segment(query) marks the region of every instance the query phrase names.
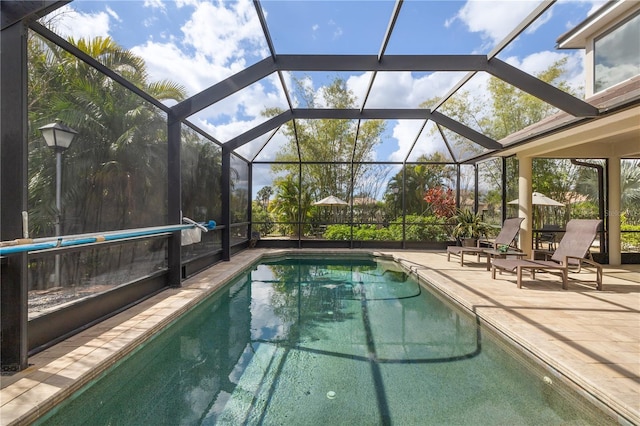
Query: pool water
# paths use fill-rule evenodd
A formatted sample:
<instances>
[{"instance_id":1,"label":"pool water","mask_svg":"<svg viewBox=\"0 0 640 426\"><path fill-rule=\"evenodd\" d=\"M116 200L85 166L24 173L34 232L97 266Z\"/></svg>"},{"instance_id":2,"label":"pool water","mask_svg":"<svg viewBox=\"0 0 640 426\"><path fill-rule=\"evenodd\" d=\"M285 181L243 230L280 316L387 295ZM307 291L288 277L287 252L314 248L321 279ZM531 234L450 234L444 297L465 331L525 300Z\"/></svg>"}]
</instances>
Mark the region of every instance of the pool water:
<instances>
[{"instance_id":1,"label":"pool water","mask_svg":"<svg viewBox=\"0 0 640 426\"><path fill-rule=\"evenodd\" d=\"M278 259L254 266L226 288L218 292L102 376L44 417L39 424L82 425L185 425L213 424L316 425L380 425L507 424L511 425L614 424L604 414L565 390L551 374L528 365L510 347L496 341L472 316L441 300L391 261L370 259L335 260Z\"/></svg>"}]
</instances>

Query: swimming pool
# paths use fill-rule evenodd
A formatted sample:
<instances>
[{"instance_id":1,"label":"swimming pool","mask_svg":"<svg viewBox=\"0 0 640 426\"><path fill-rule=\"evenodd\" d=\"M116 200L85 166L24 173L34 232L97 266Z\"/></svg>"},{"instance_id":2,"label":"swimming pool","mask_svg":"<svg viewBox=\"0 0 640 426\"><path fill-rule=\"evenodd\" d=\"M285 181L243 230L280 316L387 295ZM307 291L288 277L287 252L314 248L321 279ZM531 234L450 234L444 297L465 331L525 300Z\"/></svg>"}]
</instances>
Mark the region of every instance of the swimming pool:
<instances>
[{"instance_id":1,"label":"swimming pool","mask_svg":"<svg viewBox=\"0 0 640 426\"><path fill-rule=\"evenodd\" d=\"M41 420L40 424L311 424L543 424L603 424L615 423L559 385L553 376L529 364L512 349L498 342L474 317L441 300L392 262L373 258L323 260L302 258L272 260L255 266L199 306Z\"/></svg>"}]
</instances>

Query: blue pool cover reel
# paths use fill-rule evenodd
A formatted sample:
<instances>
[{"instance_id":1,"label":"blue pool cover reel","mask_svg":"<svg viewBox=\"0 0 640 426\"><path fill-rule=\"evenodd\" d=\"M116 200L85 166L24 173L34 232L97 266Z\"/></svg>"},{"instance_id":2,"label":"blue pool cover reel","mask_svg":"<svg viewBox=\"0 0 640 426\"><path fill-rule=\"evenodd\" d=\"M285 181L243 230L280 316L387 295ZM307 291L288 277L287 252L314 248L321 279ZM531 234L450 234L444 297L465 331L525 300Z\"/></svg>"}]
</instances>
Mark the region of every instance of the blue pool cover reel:
<instances>
[{"instance_id":1,"label":"blue pool cover reel","mask_svg":"<svg viewBox=\"0 0 640 426\"><path fill-rule=\"evenodd\" d=\"M0 247L0 255L5 255L23 252L38 251L56 248L57 247L64 247L108 241L159 234L168 232L179 231L196 227L208 230L213 230L216 226L216 222L212 220L201 223L194 223L183 225L173 225L120 232L116 231L92 236L86 236L75 238L63 239L66 237L60 237L48 241L36 242L36 240L15 240L15 244L2 247ZM24 241L29 243L22 243L19 241Z\"/></svg>"}]
</instances>

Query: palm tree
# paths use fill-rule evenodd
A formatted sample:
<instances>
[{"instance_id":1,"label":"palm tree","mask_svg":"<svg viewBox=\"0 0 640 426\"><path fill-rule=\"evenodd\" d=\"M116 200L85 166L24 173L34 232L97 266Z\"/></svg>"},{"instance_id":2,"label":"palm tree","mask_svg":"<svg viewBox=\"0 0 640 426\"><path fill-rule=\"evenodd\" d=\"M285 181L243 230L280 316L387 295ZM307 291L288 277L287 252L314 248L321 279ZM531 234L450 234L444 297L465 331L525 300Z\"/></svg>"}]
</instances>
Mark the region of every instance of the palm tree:
<instances>
[{"instance_id":1,"label":"palm tree","mask_svg":"<svg viewBox=\"0 0 640 426\"><path fill-rule=\"evenodd\" d=\"M35 237L51 235L55 215L53 181L55 160L36 129L59 118L80 133L73 144L64 154L62 185L63 210L62 215L63 234L103 231L133 227L166 224L167 176L167 122L165 114L113 80L52 43L31 34L29 41L29 207L31 235ZM68 40L73 44L159 100L182 100L186 93L182 87L169 81L149 82L144 61L106 37L90 40ZM78 283L81 266L87 267L82 275L94 276L98 268L117 268L123 256L134 253L132 248L121 246L106 257L92 251L66 255L62 265L74 270L67 272L68 281Z\"/></svg>"},{"instance_id":2,"label":"palm tree","mask_svg":"<svg viewBox=\"0 0 640 426\"><path fill-rule=\"evenodd\" d=\"M635 208L637 216L640 216L640 189L640 160L626 160L621 160L621 204L624 209L629 210Z\"/></svg>"},{"instance_id":3,"label":"palm tree","mask_svg":"<svg viewBox=\"0 0 640 426\"><path fill-rule=\"evenodd\" d=\"M264 186L264 187L260 189L257 193L257 199L265 210L268 208L269 202L270 199L273 193L273 188L270 186Z\"/></svg>"},{"instance_id":4,"label":"palm tree","mask_svg":"<svg viewBox=\"0 0 640 426\"><path fill-rule=\"evenodd\" d=\"M398 172L389 182L385 196L385 199L401 211L402 195L402 189L404 186L405 196L405 214L423 214L428 205L424 200L425 193L430 188L445 186L452 177L451 170L441 163L445 161L445 157L442 153L436 152L428 156L423 155L418 158L418 164L412 165L406 165L404 185L402 185L403 181L403 171Z\"/></svg>"},{"instance_id":5,"label":"palm tree","mask_svg":"<svg viewBox=\"0 0 640 426\"><path fill-rule=\"evenodd\" d=\"M222 212L221 193L213 188L220 188L221 183L222 159L222 151L220 147L207 139L198 135L189 129L183 131L181 153L182 191L182 209L184 215L194 220L201 221L213 220L220 221Z\"/></svg>"},{"instance_id":6,"label":"palm tree","mask_svg":"<svg viewBox=\"0 0 640 426\"><path fill-rule=\"evenodd\" d=\"M299 229L298 222L307 218L310 212L311 204L311 198L308 192L304 190L300 191L299 185L295 176L289 174L274 181L275 190L273 203L270 203L269 210L274 216L277 222L284 222L277 225L286 233L295 236L299 236Z\"/></svg>"},{"instance_id":7,"label":"palm tree","mask_svg":"<svg viewBox=\"0 0 640 426\"><path fill-rule=\"evenodd\" d=\"M620 186L621 208L628 215L627 219L631 219L631 223L640 220L640 160L622 159L620 163L620 171L621 179ZM597 202L598 198L598 178L596 173L591 169L584 169L581 174L579 186L578 184L575 191L587 196L590 201Z\"/></svg>"},{"instance_id":8,"label":"palm tree","mask_svg":"<svg viewBox=\"0 0 640 426\"><path fill-rule=\"evenodd\" d=\"M166 118L163 113L127 89L65 51L32 35L30 42L30 115L32 134L30 142L30 200L33 216L48 212L52 203L50 169L53 163L40 138L32 129L58 118L79 131L79 136L65 155L63 182L64 214L67 218L67 232L85 232L160 224L165 222L166 186ZM186 93L180 85L167 81L149 82L145 64L142 59L118 45L112 39L99 37L92 40L69 41L159 100L182 100ZM45 231L44 218L34 217L33 223L40 227L36 231Z\"/></svg>"}]
</instances>

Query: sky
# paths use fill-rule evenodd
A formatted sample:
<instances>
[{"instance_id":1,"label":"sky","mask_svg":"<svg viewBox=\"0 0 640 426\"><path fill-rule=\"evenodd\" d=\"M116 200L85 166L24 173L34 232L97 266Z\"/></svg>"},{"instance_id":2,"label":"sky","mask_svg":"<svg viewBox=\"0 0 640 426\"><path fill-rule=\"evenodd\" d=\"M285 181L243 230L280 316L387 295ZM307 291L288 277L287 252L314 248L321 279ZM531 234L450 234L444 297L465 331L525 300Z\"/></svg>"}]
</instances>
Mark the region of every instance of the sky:
<instances>
[{"instance_id":1,"label":"sky","mask_svg":"<svg viewBox=\"0 0 640 426\"><path fill-rule=\"evenodd\" d=\"M170 80L184 84L189 97L271 55L252 1L184 0L169 1L155 0L102 1L76 0L56 11L55 31L61 35L79 38L108 37L145 59L151 81ZM484 0L405 0L384 54L487 54L525 18L541 2L525 0L494 1ZM278 54L378 54L396 2L389 0L322 1L318 0L262 0L262 5L273 44ZM499 58L531 74L539 73L561 57L568 57L566 79L577 91L584 84L583 50L556 50L556 39L603 5L603 0L566 0L557 2L524 33L499 54ZM223 143L267 120L261 113L267 107L287 107L284 89L275 74L250 86L188 118ZM442 96L466 74L449 72L423 73L378 73L366 104L366 108L416 108L426 100ZM409 154L423 123L409 120L390 120L374 156L377 161L403 161ZM361 106L371 77L371 73L284 73L284 80L295 104L300 101L292 91L295 79L317 90L337 76L343 78ZM465 90L482 97L489 76L479 73L464 86ZM441 140L417 144L408 159L443 148ZM256 160L272 160L283 135L277 135ZM266 137L246 146L238 152L251 160ZM429 137L424 131L421 140Z\"/></svg>"}]
</instances>

